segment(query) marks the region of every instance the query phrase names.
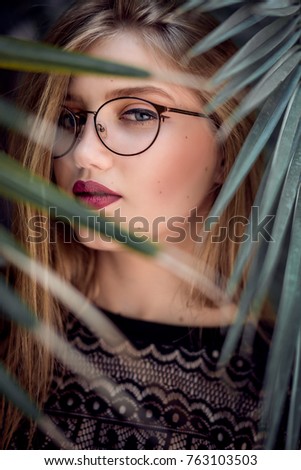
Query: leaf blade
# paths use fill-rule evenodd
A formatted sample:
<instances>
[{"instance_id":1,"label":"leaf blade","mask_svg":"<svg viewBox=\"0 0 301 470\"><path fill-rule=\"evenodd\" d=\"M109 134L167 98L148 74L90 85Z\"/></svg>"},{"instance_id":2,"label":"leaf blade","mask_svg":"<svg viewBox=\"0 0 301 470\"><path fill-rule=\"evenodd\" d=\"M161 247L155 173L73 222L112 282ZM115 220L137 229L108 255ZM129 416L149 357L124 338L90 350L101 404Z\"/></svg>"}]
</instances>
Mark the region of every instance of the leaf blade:
<instances>
[{"instance_id":1,"label":"leaf blade","mask_svg":"<svg viewBox=\"0 0 301 470\"><path fill-rule=\"evenodd\" d=\"M216 1L212 1L210 2L207 0L187 0L184 4L178 7L175 12L175 16L183 14L196 8L201 8L205 5L210 8L214 10L214 9L218 9L220 6ZM241 3L245 0L223 0L223 5L221 6L228 6L240 3Z\"/></svg>"},{"instance_id":2,"label":"leaf blade","mask_svg":"<svg viewBox=\"0 0 301 470\"><path fill-rule=\"evenodd\" d=\"M273 157L274 162L270 166L269 173L265 180L266 184L260 198L263 203L259 204L263 218L271 213L272 204L280 187L281 180L287 172L282 191L282 196L279 203L271 234L272 243L270 242L265 245L262 240L256 253L252 253L252 246L254 233L242 247L238 255L234 268L234 272L229 282L230 293L238 282L246 260L253 254L247 281L247 286L243 293L240 301L238 314L235 324L227 336L221 356L221 361L225 361L233 351L240 336L249 311L252 305L254 312L259 312L270 285L283 245L285 233L290 220L290 214L294 206L294 196L298 187L301 174L301 129L299 115L301 115L301 89L297 89L291 98L282 127ZM279 159L283 152L287 155L286 162L277 164ZM278 184L273 181L272 175L278 173ZM249 225L253 227L252 216ZM255 227L261 226L255 223Z\"/></svg>"},{"instance_id":3,"label":"leaf blade","mask_svg":"<svg viewBox=\"0 0 301 470\"><path fill-rule=\"evenodd\" d=\"M290 21L286 19L280 18L269 24L262 29L257 33L230 59L227 62L212 79L213 85L218 85L222 82L227 80L234 75L238 73L246 67L265 57L270 55L285 39L290 37L291 34L293 34L298 22L298 17ZM298 33L298 38L300 38L300 28Z\"/></svg>"},{"instance_id":4,"label":"leaf blade","mask_svg":"<svg viewBox=\"0 0 301 470\"><path fill-rule=\"evenodd\" d=\"M234 35L246 30L249 27L257 23L260 19L253 16L252 13L251 6L245 5L233 14L217 27L203 39L196 44L188 53L188 57L193 57L202 54L212 48L216 46L222 42L230 38Z\"/></svg>"},{"instance_id":5,"label":"leaf blade","mask_svg":"<svg viewBox=\"0 0 301 470\"><path fill-rule=\"evenodd\" d=\"M112 218L106 218L99 215L95 216L95 213L82 204L79 203L64 191L60 189L52 183L34 175L24 168L3 152L0 152L0 192L4 195L15 201L24 199L38 208L43 209L55 208L57 216L62 217L67 217L71 224L74 223L75 215L79 219L81 224L118 241L149 256L154 256L159 249L155 244L148 242L142 243L140 237L132 233L130 234L120 228L118 225L113 223ZM16 187L16 181L18 181L18 185Z\"/></svg>"},{"instance_id":6,"label":"leaf blade","mask_svg":"<svg viewBox=\"0 0 301 470\"><path fill-rule=\"evenodd\" d=\"M149 72L138 68L120 64L116 64L110 61L97 59L87 55L76 52L70 52L41 42L37 42L5 36L0 36L0 67L22 71L62 73L84 73L117 75L146 78L150 76Z\"/></svg>"},{"instance_id":7,"label":"leaf blade","mask_svg":"<svg viewBox=\"0 0 301 470\"><path fill-rule=\"evenodd\" d=\"M297 337L300 333L300 309L301 295L299 283L301 272L300 242L301 236L301 192L300 187L297 194L290 242L285 270L277 322L270 353L265 381L265 387L269 400L266 400L263 412L263 423L270 422L270 432L267 441L267 448L272 448L275 440L277 430L281 417L281 412L274 413L273 405L278 410L282 410L287 392L293 358L294 349ZM286 341L288 337L291 341ZM285 360L282 359L285 354Z\"/></svg>"},{"instance_id":8,"label":"leaf blade","mask_svg":"<svg viewBox=\"0 0 301 470\"><path fill-rule=\"evenodd\" d=\"M284 61L280 60L281 64L278 63L263 77L243 100L240 105L228 119L224 123L220 131L221 136L225 136L228 135L238 122L259 106L276 88L291 75L294 76L300 76L300 71L299 64L301 56L301 51L296 50L294 51L289 51L288 56L284 58Z\"/></svg>"},{"instance_id":9,"label":"leaf blade","mask_svg":"<svg viewBox=\"0 0 301 470\"><path fill-rule=\"evenodd\" d=\"M284 43L274 54L267 58L266 57L249 66L245 67L242 71L237 74L230 79L221 90L204 108L204 112L208 114L213 113L216 109L227 101L231 97L236 95L251 83L256 80L266 72L280 60L283 56L289 52L299 39L300 35L297 31L293 36L286 41Z\"/></svg>"},{"instance_id":10,"label":"leaf blade","mask_svg":"<svg viewBox=\"0 0 301 470\"><path fill-rule=\"evenodd\" d=\"M261 2L263 3L258 3L254 5L254 13L261 15L268 16L290 16L295 14L299 12L300 10L300 5L292 5L287 6L289 2L284 2L283 6L280 1L276 6L274 2L274 7L269 7L267 2Z\"/></svg>"},{"instance_id":11,"label":"leaf blade","mask_svg":"<svg viewBox=\"0 0 301 470\"><path fill-rule=\"evenodd\" d=\"M295 73L293 77L288 77L279 87L267 100L259 114L245 142L240 151L229 175L221 190L219 195L211 209L210 216L214 217L220 215L230 201L241 182L250 170L256 159L264 147L280 119L299 81L300 73Z\"/></svg>"}]
</instances>

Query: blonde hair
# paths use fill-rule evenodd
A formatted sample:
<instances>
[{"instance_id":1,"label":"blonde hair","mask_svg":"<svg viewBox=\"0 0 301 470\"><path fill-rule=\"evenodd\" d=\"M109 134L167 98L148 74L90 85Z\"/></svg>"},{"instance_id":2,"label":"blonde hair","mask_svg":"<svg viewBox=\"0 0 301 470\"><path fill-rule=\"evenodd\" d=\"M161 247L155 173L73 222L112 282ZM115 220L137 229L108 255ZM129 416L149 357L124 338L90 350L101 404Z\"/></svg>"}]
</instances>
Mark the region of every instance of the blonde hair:
<instances>
[{"instance_id":1,"label":"blonde hair","mask_svg":"<svg viewBox=\"0 0 301 470\"><path fill-rule=\"evenodd\" d=\"M234 54L235 48L231 42L225 42L210 51L187 62L182 60L191 47L214 28L217 24L211 18L195 10L175 16L176 7L184 2L169 0L91 0L76 3L60 20L47 38L49 42L69 50L85 51L96 41L108 38L125 29L134 31L147 44L183 71L209 77ZM58 273L86 293L94 271L94 252L77 243L76 248L77 252L76 259L72 256L75 242L66 245L59 238L56 244L27 242L28 220L38 212L25 204L17 204L14 217L13 232L26 247L31 256L48 266L54 267ZM53 358L33 341L31 336L19 327L10 325L3 353L6 365L41 408L46 400L54 365ZM36 113L38 120L42 117L54 121L67 91L69 76L41 75L30 75L25 84L26 95L22 101L24 107ZM17 290L39 318L62 331L62 318L64 313L54 298L21 272L12 269L10 272ZM13 138L10 153L25 166L48 180L52 179L51 153L40 145L23 139L18 136ZM225 242L211 245L209 238L195 255L227 279L231 273L238 248L237 244L227 238ZM258 184L260 171L259 166L255 166L240 187L222 216L216 230L221 226L227 226L228 221L236 214L248 217ZM224 178L226 177L252 124L252 120L247 118L237 125L223 145L221 156L224 160ZM1 447L6 448L19 425L22 415L9 403L2 399L1 412L3 427ZM222 123L238 103L238 98L233 98L217 110L215 118ZM79 266L83 272L83 264L88 274L83 281L80 275ZM210 95L201 92L201 100L209 101ZM198 294L200 303L210 305L206 299ZM51 220L48 220L49 230L53 229Z\"/></svg>"}]
</instances>

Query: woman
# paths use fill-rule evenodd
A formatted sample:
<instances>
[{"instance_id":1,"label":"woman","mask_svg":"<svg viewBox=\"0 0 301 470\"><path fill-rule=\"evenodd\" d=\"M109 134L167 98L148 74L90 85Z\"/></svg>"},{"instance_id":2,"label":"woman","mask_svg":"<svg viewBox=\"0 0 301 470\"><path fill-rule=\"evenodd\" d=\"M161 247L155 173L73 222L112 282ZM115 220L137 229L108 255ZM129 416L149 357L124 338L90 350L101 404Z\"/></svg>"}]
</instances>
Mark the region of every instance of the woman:
<instances>
[{"instance_id":1,"label":"woman","mask_svg":"<svg viewBox=\"0 0 301 470\"><path fill-rule=\"evenodd\" d=\"M29 78L24 105L41 117L58 122L58 131L51 151L31 141L23 148L19 140L12 143L11 153L33 171L49 179L99 213L117 219L123 228L140 233L144 240L164 243L168 249L176 247L193 257L197 269L222 287L232 270L238 246L233 236L218 238L220 227L229 227L229 221L236 215L248 217L258 184L259 164L253 168L209 237L204 235L202 225L251 126L250 119L240 123L223 144L219 144L216 135L217 129L237 104L239 99L233 99L209 117L203 107L212 98L208 91L169 82L165 79L180 71L202 78L210 78L236 49L228 42L201 56L188 60L186 55L193 45L212 30L216 23L197 11L177 15L178 1L95 0L77 4L64 14L48 38L49 42L69 50L84 51L94 56L129 64L152 71L151 79L137 79L89 75L73 77L42 76ZM56 242L28 243L28 221L37 211L20 205L14 230L35 258L56 269L63 277L75 285L117 325L129 339L117 350L97 339L53 298L18 271L13 273L15 285L37 315L65 333L68 340L86 355L106 377L98 394L80 379L58 365L23 332L11 325L5 349L6 362L32 397L79 449L198 449L240 449L260 447L261 439L258 428L262 371L255 356L263 354L264 345L258 336L254 342L254 357L241 352L233 357L226 368L218 368L217 363L225 331L234 318L235 307L227 314L196 288L180 282L177 277L111 241L80 228L68 243L59 226L49 219L49 233L57 233ZM4 403L2 409L5 419L3 447L52 449L52 440L23 423L19 414L10 404Z\"/></svg>"}]
</instances>

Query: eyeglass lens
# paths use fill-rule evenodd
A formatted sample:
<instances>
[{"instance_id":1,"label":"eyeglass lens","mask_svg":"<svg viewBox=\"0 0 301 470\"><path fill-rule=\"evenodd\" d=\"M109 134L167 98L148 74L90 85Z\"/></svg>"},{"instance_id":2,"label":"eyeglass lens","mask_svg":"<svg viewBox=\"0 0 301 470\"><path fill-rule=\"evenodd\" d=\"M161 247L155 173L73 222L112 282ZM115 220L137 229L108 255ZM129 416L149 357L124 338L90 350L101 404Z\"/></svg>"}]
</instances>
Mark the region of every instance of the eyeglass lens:
<instances>
[{"instance_id":1,"label":"eyeglass lens","mask_svg":"<svg viewBox=\"0 0 301 470\"><path fill-rule=\"evenodd\" d=\"M122 155L133 155L141 153L151 146L158 134L160 123L160 117L155 107L150 103L141 99L133 98L118 98L110 101L101 106L94 117L94 122L97 133L100 139L106 147L115 153ZM54 157L58 157L63 156L70 152L79 137L84 130L87 113L84 112L74 113L64 107L59 117L53 152Z\"/></svg>"}]
</instances>

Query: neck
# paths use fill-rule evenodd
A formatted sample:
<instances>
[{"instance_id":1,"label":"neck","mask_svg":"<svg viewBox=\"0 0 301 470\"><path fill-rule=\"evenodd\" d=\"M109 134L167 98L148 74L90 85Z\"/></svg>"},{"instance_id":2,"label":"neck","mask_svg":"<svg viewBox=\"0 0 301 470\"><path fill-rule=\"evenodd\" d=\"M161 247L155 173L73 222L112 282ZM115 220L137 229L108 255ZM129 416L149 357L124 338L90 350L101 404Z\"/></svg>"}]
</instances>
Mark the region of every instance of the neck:
<instances>
[{"instance_id":1,"label":"neck","mask_svg":"<svg viewBox=\"0 0 301 470\"><path fill-rule=\"evenodd\" d=\"M130 317L162 322L168 322L171 311L175 309L179 302L181 296L179 292L181 282L170 273L159 266L150 258L126 251L122 252L102 252L98 253L97 273L96 276L99 281L97 288L96 301L99 306L111 311L117 313ZM176 321L176 323L182 322L179 316Z\"/></svg>"},{"instance_id":2,"label":"neck","mask_svg":"<svg viewBox=\"0 0 301 470\"><path fill-rule=\"evenodd\" d=\"M128 251L110 252L97 252L97 271L94 276L98 281L93 297L93 301L102 308L128 317L168 324L196 326L220 326L229 323L229 316L233 317L233 304L224 309L203 307L199 305L188 305L187 286L175 275L160 266L153 260L148 257L139 255Z\"/></svg>"}]
</instances>

